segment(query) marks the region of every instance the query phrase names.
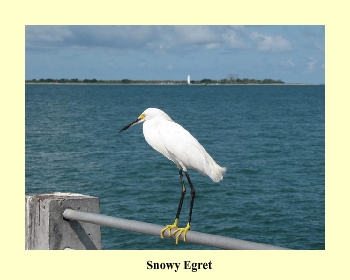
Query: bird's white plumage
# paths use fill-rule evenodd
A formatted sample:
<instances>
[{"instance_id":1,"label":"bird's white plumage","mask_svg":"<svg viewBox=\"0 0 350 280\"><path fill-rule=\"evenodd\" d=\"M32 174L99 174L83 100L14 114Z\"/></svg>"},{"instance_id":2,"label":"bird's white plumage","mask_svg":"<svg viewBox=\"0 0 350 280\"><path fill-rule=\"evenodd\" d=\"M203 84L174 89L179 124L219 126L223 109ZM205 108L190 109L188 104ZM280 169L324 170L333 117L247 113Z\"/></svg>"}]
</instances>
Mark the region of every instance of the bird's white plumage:
<instances>
[{"instance_id":1,"label":"bird's white plumage","mask_svg":"<svg viewBox=\"0 0 350 280\"><path fill-rule=\"evenodd\" d=\"M182 168L185 172L189 168L194 169L211 178L214 182L218 182L223 179L223 175L226 171L226 168L219 166L214 160L206 151L202 145L185 129L180 125L174 122L166 113L159 109L153 108L148 108L139 116L140 122L143 122L143 133L146 140L149 145L162 154L177 165L179 169Z\"/></svg>"}]
</instances>

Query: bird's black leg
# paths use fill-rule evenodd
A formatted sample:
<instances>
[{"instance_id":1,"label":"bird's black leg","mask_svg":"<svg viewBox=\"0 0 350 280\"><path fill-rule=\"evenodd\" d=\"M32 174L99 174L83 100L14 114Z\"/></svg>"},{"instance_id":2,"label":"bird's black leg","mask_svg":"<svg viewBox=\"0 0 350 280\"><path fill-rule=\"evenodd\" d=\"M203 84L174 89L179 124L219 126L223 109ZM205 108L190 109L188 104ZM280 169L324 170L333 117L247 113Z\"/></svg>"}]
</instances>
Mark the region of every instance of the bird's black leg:
<instances>
[{"instance_id":1,"label":"bird's black leg","mask_svg":"<svg viewBox=\"0 0 350 280\"><path fill-rule=\"evenodd\" d=\"M178 208L176 216L176 219L180 219L179 218L181 211L184 199L186 192L186 190L183 178L182 169L179 169L180 181L181 179L182 192Z\"/></svg>"},{"instance_id":2,"label":"bird's black leg","mask_svg":"<svg viewBox=\"0 0 350 280\"><path fill-rule=\"evenodd\" d=\"M187 171L185 171L186 176L191 188L191 197L190 206L189 219L187 224L186 227L182 228L177 228L172 234L176 235L175 240L175 244L178 244L178 241L180 237L182 234L183 232L183 240L185 243L186 239L186 235L189 230L190 230L191 226L192 211L195 197L195 189L190 179L190 177ZM179 171L183 188L184 188L184 184L182 176L182 170ZM182 194L182 196L180 202L179 209L181 209L180 205L182 206L183 199L184 195L184 191ZM175 220L176 226L177 224L178 218L176 218Z\"/></svg>"},{"instance_id":3,"label":"bird's black leg","mask_svg":"<svg viewBox=\"0 0 350 280\"><path fill-rule=\"evenodd\" d=\"M182 192L178 208L175 220L173 224L172 225L168 225L160 231L160 237L162 238L165 236L163 235L166 230L168 230L168 236L170 236L176 232L175 230L174 233L171 233L171 229L177 228L178 226L178 222L181 211L181 210L186 192L186 190L184 182L182 173L182 169L179 169L180 181L181 179ZM176 244L178 244L178 236L176 239ZM193 202L192 203L193 205ZM181 233L180 234L181 236Z\"/></svg>"},{"instance_id":4,"label":"bird's black leg","mask_svg":"<svg viewBox=\"0 0 350 280\"><path fill-rule=\"evenodd\" d=\"M195 192L196 192L194 187L190 179L190 177L187 171L185 171L185 174L190 185L191 191L191 195L190 208L188 224L189 225L191 224L192 212L195 196Z\"/></svg>"}]
</instances>

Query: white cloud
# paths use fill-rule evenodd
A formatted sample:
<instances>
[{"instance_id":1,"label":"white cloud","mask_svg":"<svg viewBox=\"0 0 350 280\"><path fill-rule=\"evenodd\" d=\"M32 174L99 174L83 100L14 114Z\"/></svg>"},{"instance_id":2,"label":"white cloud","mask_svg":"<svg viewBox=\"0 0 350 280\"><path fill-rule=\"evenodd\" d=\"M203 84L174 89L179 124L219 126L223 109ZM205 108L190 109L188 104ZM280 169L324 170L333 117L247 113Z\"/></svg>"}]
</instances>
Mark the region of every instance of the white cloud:
<instances>
[{"instance_id":1,"label":"white cloud","mask_svg":"<svg viewBox=\"0 0 350 280\"><path fill-rule=\"evenodd\" d=\"M287 51L292 49L291 44L288 40L279 35L275 36L267 35L262 34L256 31L255 31L250 34L250 38L257 42L257 44L258 50L263 51L270 51L274 52L281 51Z\"/></svg>"},{"instance_id":2,"label":"white cloud","mask_svg":"<svg viewBox=\"0 0 350 280\"><path fill-rule=\"evenodd\" d=\"M60 44L74 35L72 33L67 26L26 26L26 47L36 47L41 45L54 44Z\"/></svg>"},{"instance_id":3,"label":"white cloud","mask_svg":"<svg viewBox=\"0 0 350 280\"><path fill-rule=\"evenodd\" d=\"M282 60L277 63L276 62L276 66L281 67L284 69L289 70L293 69L295 66L295 64L293 60L291 59L287 59L289 60Z\"/></svg>"},{"instance_id":4,"label":"white cloud","mask_svg":"<svg viewBox=\"0 0 350 280\"><path fill-rule=\"evenodd\" d=\"M312 57L310 57L309 60L310 61L306 63L307 66L306 67L305 72L309 73L315 70L316 65L317 61Z\"/></svg>"},{"instance_id":5,"label":"white cloud","mask_svg":"<svg viewBox=\"0 0 350 280\"><path fill-rule=\"evenodd\" d=\"M212 49L216 49L220 47L220 44L218 43L208 43L210 44L206 44L204 48L208 50Z\"/></svg>"},{"instance_id":6,"label":"white cloud","mask_svg":"<svg viewBox=\"0 0 350 280\"><path fill-rule=\"evenodd\" d=\"M188 52L200 49L212 50L222 48L230 49L235 48L241 48L245 46L242 37L246 29L232 26L183 26L178 26L26 26L26 47L36 48L41 49L82 47L91 48L105 48L123 50L132 50L151 51L159 54Z\"/></svg>"},{"instance_id":7,"label":"white cloud","mask_svg":"<svg viewBox=\"0 0 350 280\"><path fill-rule=\"evenodd\" d=\"M288 40L279 35L266 35L257 31L253 31L253 27L221 26L178 26L26 26L26 47L36 47L40 49L47 48L63 47L70 48L74 47L101 48L132 50L150 51L163 54L167 53L195 51L202 48L208 50L219 49L239 49L246 48L250 45L250 41L257 45L258 50L268 52L273 52L284 51L292 49L291 44Z\"/></svg>"},{"instance_id":8,"label":"white cloud","mask_svg":"<svg viewBox=\"0 0 350 280\"><path fill-rule=\"evenodd\" d=\"M230 29L221 34L223 42L226 42L229 48L242 48L245 46L243 40L235 30L231 29Z\"/></svg>"},{"instance_id":9,"label":"white cloud","mask_svg":"<svg viewBox=\"0 0 350 280\"><path fill-rule=\"evenodd\" d=\"M293 66L294 68L295 64L292 59L288 59L287 63L289 64L287 65Z\"/></svg>"},{"instance_id":10,"label":"white cloud","mask_svg":"<svg viewBox=\"0 0 350 280\"><path fill-rule=\"evenodd\" d=\"M146 68L147 66L147 65L146 61L143 60L138 62L138 66L141 68Z\"/></svg>"},{"instance_id":11,"label":"white cloud","mask_svg":"<svg viewBox=\"0 0 350 280\"><path fill-rule=\"evenodd\" d=\"M211 43L216 40L216 35L213 29L209 26L174 26L173 28L174 32L172 36L176 35L175 36L176 41L185 44L206 44Z\"/></svg>"},{"instance_id":12,"label":"white cloud","mask_svg":"<svg viewBox=\"0 0 350 280\"><path fill-rule=\"evenodd\" d=\"M324 52L325 52L325 48L324 44L321 43L315 40L314 43L315 46L319 51Z\"/></svg>"}]
</instances>

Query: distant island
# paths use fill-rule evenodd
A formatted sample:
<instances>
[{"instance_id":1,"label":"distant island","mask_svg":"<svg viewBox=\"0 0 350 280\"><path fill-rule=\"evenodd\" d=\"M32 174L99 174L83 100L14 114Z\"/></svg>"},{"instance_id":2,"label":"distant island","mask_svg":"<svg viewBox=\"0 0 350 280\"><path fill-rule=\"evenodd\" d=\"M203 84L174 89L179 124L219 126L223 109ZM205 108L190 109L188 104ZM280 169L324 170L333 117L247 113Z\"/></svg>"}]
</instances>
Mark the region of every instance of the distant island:
<instances>
[{"instance_id":1,"label":"distant island","mask_svg":"<svg viewBox=\"0 0 350 280\"><path fill-rule=\"evenodd\" d=\"M50 78L46 79L37 79L25 80L25 83L45 84L49 83L56 84L105 84L128 85L146 84L153 85L186 85L189 83L185 80L132 80L128 79L116 80L108 80L86 79L53 79ZM262 80L245 78L241 79L237 78L235 79L231 78L225 79L215 80L211 79L193 80L189 81L191 85L222 85L229 84L233 85L238 84L260 84L264 85L269 84L286 84L280 80L266 79Z\"/></svg>"}]
</instances>

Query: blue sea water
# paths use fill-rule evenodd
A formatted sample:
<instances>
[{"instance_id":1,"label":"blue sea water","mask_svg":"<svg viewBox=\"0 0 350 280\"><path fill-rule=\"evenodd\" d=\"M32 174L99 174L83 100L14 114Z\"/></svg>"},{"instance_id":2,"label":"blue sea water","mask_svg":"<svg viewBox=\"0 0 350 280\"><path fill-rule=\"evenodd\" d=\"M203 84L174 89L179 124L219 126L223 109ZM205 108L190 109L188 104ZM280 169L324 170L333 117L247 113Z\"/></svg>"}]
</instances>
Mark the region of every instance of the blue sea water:
<instances>
[{"instance_id":1,"label":"blue sea water","mask_svg":"<svg viewBox=\"0 0 350 280\"><path fill-rule=\"evenodd\" d=\"M170 224L174 220L181 192L180 182L176 165L151 148L144 139L141 124L119 134L121 128L133 121L148 107L162 108L174 121L179 123L192 133L220 165L228 168L223 181L217 183L193 170L188 170L197 191L192 218L192 230L295 249L325 249L325 86L173 86L68 85L33 85L27 84L25 88L25 194L35 194L55 192L72 192L100 197L100 210L102 214L163 225ZM186 243L175 246L172 240L105 227L101 227L103 249L213 249L202 245ZM186 226L189 210L189 193L185 199L179 225Z\"/></svg>"}]
</instances>

